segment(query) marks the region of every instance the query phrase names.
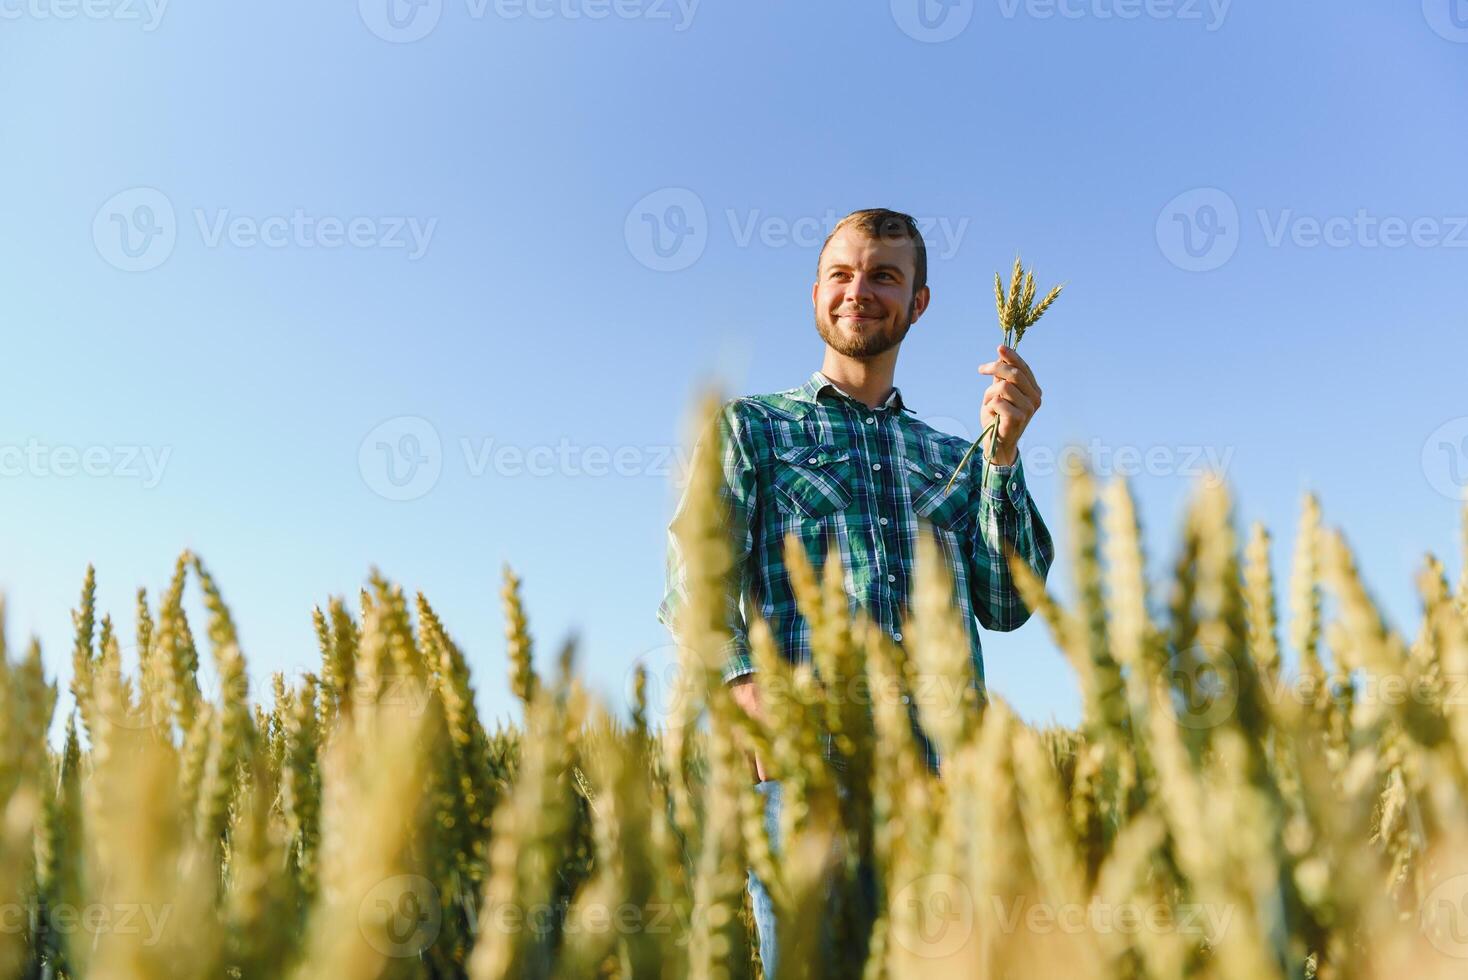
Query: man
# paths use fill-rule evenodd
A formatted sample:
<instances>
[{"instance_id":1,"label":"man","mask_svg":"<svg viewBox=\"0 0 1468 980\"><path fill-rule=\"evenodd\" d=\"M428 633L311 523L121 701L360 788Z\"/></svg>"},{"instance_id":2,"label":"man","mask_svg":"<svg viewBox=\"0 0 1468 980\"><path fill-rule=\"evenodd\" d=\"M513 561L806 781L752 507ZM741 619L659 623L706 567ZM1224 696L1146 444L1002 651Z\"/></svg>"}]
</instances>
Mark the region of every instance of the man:
<instances>
[{"instance_id":1,"label":"man","mask_svg":"<svg viewBox=\"0 0 1468 980\"><path fill-rule=\"evenodd\" d=\"M784 538L793 531L819 572L829 534L839 547L848 593L899 645L912 581L919 521L933 531L954 582L954 601L966 624L976 676L982 691L983 670L978 627L1013 631L1030 616L1013 585L1003 549L1006 541L1043 578L1053 559L1053 542L1026 488L1016 447L1042 400L1033 370L1011 349L1000 345L997 358L978 369L992 378L981 403L980 432L998 416L998 443L986 466L979 465L987 445L976 451L950 488L949 479L971 444L917 420L893 383L899 346L930 304L925 243L911 216L880 208L853 212L835 226L822 248L812 292L816 328L826 347L822 367L800 386L779 393L733 399L722 407L719 424L724 441L722 498L730 505L738 596L729 596L731 641L723 674L737 703L758 718L761 712L739 599L759 610L790 662L810 662L809 628L797 610L782 554ZM773 971L774 937L768 896L751 873L750 886L766 971ZM670 527L669 588L658 618L672 629L674 610L684 594L682 562ZM758 756L751 761L771 827L778 827L779 786ZM938 755L920 730L915 730L931 770L938 771Z\"/></svg>"}]
</instances>

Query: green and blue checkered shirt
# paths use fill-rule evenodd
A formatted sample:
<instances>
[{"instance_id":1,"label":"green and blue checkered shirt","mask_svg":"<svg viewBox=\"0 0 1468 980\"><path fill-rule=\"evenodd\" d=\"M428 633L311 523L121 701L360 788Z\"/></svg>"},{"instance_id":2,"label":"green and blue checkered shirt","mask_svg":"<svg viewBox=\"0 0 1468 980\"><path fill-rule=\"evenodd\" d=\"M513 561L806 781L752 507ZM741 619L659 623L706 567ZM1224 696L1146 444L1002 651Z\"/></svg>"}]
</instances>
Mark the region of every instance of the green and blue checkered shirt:
<instances>
[{"instance_id":1,"label":"green and blue checkered shirt","mask_svg":"<svg viewBox=\"0 0 1468 980\"><path fill-rule=\"evenodd\" d=\"M895 386L882 407L872 408L842 391L818 370L801 386L781 392L733 399L723 404L718 423L723 445L723 500L729 508L738 594L729 595L728 625L731 635L722 676L727 683L752 671L743 610L758 609L790 663L810 662L809 626L798 610L783 557L783 540L793 531L819 573L829 534L839 545L847 595L900 645L914 570L919 521L930 525L954 583L954 602L966 624L976 679L982 693L984 678L979 626L998 631L1015 630L1030 617L1013 584L1001 543L1006 541L1043 579L1053 560L1053 541L1025 486L1021 465L980 467L982 449L977 449L950 490L944 487L971 443L935 429L913 416ZM657 616L672 631L674 611L686 596L683 565L673 529L688 500L686 490L669 527L668 587ZM932 771L937 771L937 753L922 731L912 704L913 727Z\"/></svg>"}]
</instances>

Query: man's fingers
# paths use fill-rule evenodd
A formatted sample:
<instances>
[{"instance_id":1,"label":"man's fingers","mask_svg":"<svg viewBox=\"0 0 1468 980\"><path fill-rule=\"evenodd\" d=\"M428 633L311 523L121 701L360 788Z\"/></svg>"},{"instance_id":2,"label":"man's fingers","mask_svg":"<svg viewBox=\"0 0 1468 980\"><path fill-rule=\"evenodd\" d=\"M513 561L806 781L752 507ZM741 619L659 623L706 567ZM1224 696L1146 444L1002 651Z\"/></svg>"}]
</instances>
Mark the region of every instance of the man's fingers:
<instances>
[{"instance_id":1,"label":"man's fingers","mask_svg":"<svg viewBox=\"0 0 1468 980\"><path fill-rule=\"evenodd\" d=\"M1020 371L1034 389L1038 392L1039 386L1034 374L1028 363L1011 348L1000 345L998 349L1001 363L1008 362Z\"/></svg>"},{"instance_id":2,"label":"man's fingers","mask_svg":"<svg viewBox=\"0 0 1468 980\"><path fill-rule=\"evenodd\" d=\"M1040 391L1031 374L1017 366L1003 361L997 361L983 365L979 368L980 373L989 374L997 380L1002 380L1018 386L1032 398L1038 400Z\"/></svg>"},{"instance_id":3,"label":"man's fingers","mask_svg":"<svg viewBox=\"0 0 1468 980\"><path fill-rule=\"evenodd\" d=\"M997 349L999 356L1002 361L1006 361L1018 367L1027 372L1030 371L1029 364L1012 348L1000 344Z\"/></svg>"},{"instance_id":4,"label":"man's fingers","mask_svg":"<svg viewBox=\"0 0 1468 980\"><path fill-rule=\"evenodd\" d=\"M1006 420L1012 420L1016 418L1020 415L1020 409L1012 403L999 399L994 402L991 406L991 410L997 415Z\"/></svg>"},{"instance_id":5,"label":"man's fingers","mask_svg":"<svg viewBox=\"0 0 1468 980\"><path fill-rule=\"evenodd\" d=\"M1037 407L1037 401L1031 397L1017 384L1000 380L995 382L986 392L985 401L996 400L1001 400L1033 413Z\"/></svg>"}]
</instances>

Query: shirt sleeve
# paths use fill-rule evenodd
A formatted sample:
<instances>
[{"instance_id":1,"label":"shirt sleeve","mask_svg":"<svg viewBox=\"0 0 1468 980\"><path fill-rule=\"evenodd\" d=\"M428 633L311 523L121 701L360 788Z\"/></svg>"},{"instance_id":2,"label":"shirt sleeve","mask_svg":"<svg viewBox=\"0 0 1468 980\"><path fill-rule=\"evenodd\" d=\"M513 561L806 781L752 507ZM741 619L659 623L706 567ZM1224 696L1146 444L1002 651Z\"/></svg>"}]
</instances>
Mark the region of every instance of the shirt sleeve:
<instances>
[{"instance_id":1,"label":"shirt sleeve","mask_svg":"<svg viewBox=\"0 0 1468 980\"><path fill-rule=\"evenodd\" d=\"M972 568L970 583L974 610L984 628L996 631L1012 631L1026 622L1031 614L1017 593L1005 554L1004 543L1009 541L1020 558L1044 581L1054 558L1053 540L1026 487L1020 458L1006 466L994 464L976 466L984 473L977 489L976 516L971 528L968 543Z\"/></svg>"},{"instance_id":2,"label":"shirt sleeve","mask_svg":"<svg viewBox=\"0 0 1468 980\"><path fill-rule=\"evenodd\" d=\"M750 586L756 509L756 470L747 427L740 418L736 400L724 403L718 418L719 446L713 448L721 454L723 476L719 492L721 501L726 510L732 561L725 587L725 623L729 637L720 653L723 679L726 683L755 672L748 646L747 628L740 602ZM676 641L682 642L677 630L677 610L687 599L687 569L675 529L690 504L689 488L685 486L668 530L668 539L665 594L656 616L672 633ZM694 448L694 459L709 449L701 436Z\"/></svg>"}]
</instances>

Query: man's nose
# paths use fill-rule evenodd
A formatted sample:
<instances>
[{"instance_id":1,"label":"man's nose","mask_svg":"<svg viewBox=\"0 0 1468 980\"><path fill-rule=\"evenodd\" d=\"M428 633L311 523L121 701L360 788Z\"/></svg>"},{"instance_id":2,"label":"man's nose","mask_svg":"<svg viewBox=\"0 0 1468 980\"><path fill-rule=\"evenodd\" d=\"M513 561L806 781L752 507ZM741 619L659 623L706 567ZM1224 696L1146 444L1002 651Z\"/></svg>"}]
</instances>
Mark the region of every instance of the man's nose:
<instances>
[{"instance_id":1,"label":"man's nose","mask_svg":"<svg viewBox=\"0 0 1468 980\"><path fill-rule=\"evenodd\" d=\"M857 272L851 279L845 294L850 298L868 298L874 296L874 292L867 277Z\"/></svg>"}]
</instances>

